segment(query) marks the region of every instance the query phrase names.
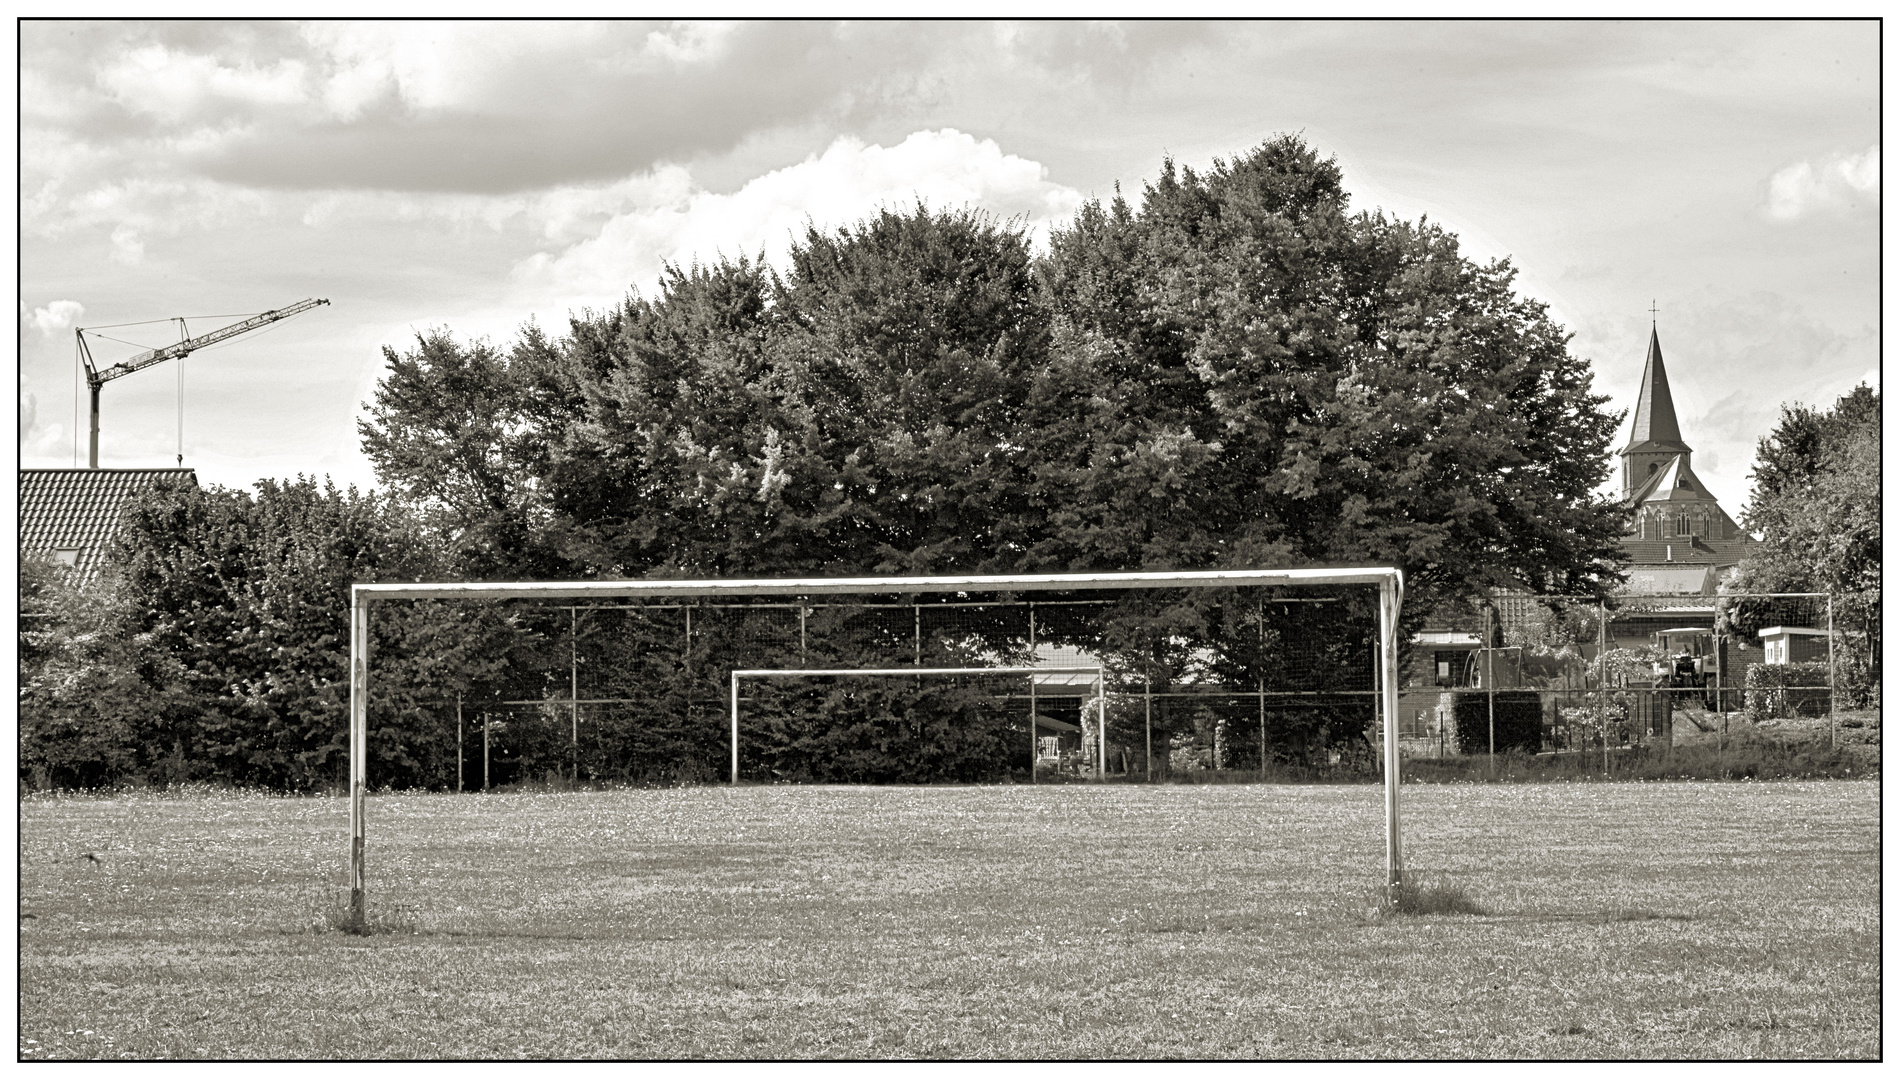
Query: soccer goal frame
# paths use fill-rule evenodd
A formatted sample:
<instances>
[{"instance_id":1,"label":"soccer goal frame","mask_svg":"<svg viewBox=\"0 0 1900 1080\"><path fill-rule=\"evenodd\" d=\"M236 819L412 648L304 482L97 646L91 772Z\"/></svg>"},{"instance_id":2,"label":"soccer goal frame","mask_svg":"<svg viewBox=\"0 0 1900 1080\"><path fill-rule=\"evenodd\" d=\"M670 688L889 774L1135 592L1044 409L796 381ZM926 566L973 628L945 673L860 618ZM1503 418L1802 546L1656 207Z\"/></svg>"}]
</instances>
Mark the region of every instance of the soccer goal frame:
<instances>
[{"instance_id":1,"label":"soccer goal frame","mask_svg":"<svg viewBox=\"0 0 1900 1080\"><path fill-rule=\"evenodd\" d=\"M1034 682L1037 675L1063 675L1094 674L1096 687L1097 725L1096 773L1098 778L1105 776L1107 747L1106 738L1107 671L1104 666L1005 666L961 667L806 668L734 669L730 675L730 775L733 786L739 784L740 684L741 678L808 677L886 677L1027 675L1031 683L1029 725L1031 752L1030 778L1034 781L1036 726Z\"/></svg>"},{"instance_id":2,"label":"soccer goal frame","mask_svg":"<svg viewBox=\"0 0 1900 1080\"><path fill-rule=\"evenodd\" d=\"M366 782L370 623L373 604L397 600L442 600L627 599L949 593L962 592L1026 592L1282 586L1369 585L1379 588L1377 650L1379 716L1383 726L1384 796L1386 823L1386 880L1396 886L1402 879L1399 821L1398 686L1398 622L1403 600L1403 573L1395 567L1358 567L1004 575L533 582L434 582L362 584L352 585L350 620L349 785L350 828L349 865L351 916L360 923L366 919ZM919 676L930 669L908 668L893 673ZM995 673L998 667L972 670ZM1065 669L1036 668L1040 673Z\"/></svg>"}]
</instances>

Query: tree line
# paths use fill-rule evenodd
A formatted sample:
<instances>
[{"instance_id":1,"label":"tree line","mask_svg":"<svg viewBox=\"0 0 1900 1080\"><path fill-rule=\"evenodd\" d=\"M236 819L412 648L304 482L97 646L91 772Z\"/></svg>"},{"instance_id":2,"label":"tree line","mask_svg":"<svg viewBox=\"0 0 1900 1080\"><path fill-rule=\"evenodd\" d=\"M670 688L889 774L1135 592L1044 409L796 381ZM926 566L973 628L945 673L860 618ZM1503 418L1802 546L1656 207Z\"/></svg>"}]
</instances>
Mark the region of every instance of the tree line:
<instances>
[{"instance_id":1,"label":"tree line","mask_svg":"<svg viewBox=\"0 0 1900 1080\"><path fill-rule=\"evenodd\" d=\"M62 611L22 639L22 770L50 784L211 777L294 789L333 783L342 742L350 582L1029 572L1389 564L1405 569L1409 612L1497 587L1600 596L1615 585L1623 511L1598 494L1617 420L1541 303L1515 294L1509 262L1474 263L1439 226L1350 210L1337 165L1289 135L1201 173L1167 163L1138 201L1089 202L1037 252L1022 225L959 209L887 209L834 231L807 227L779 269L743 256L667 269L656 293L574 316L557 336L531 322L504 344L434 331L394 350L359 431L382 488L366 495L301 478L245 491L156 489L129 510L102 583L79 592L38 570L27 574L23 607ZM415 603L378 614L375 647L385 689L372 701L374 774L397 786L451 784L441 701L548 698L570 627L548 610ZM1206 598L1184 606L1132 606L1087 633L1193 643L1244 666L1269 663L1242 607ZM915 708L893 699L866 707L863 745L807 752L805 767L842 752L861 776L904 776L922 742L886 739ZM709 753L701 724L643 731L612 759L626 777L677 774ZM924 779L993 773L995 755L976 737ZM602 671L654 663L632 632L592 646ZM653 700L697 700L705 674L670 663ZM1159 678L1178 678L1191 648L1151 648Z\"/></svg>"}]
</instances>

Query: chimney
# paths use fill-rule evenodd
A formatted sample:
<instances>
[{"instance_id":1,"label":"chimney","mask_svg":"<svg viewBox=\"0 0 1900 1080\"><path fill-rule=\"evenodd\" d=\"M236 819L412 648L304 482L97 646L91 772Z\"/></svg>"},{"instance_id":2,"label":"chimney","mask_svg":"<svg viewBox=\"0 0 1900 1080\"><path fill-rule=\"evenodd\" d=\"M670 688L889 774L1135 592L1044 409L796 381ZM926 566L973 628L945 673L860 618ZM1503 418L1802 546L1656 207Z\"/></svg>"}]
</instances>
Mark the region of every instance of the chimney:
<instances>
[{"instance_id":1,"label":"chimney","mask_svg":"<svg viewBox=\"0 0 1900 1080\"><path fill-rule=\"evenodd\" d=\"M1672 546L1665 544L1665 561L1673 561L1672 550Z\"/></svg>"}]
</instances>

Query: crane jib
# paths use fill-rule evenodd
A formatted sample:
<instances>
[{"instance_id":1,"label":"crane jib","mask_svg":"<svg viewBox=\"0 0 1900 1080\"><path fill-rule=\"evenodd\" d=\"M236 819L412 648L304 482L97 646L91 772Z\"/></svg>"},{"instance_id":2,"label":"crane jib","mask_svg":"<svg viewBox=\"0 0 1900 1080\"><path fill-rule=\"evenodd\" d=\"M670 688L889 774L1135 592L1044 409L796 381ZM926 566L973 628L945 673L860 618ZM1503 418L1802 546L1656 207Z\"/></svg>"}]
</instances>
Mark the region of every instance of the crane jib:
<instances>
[{"instance_id":1,"label":"crane jib","mask_svg":"<svg viewBox=\"0 0 1900 1080\"><path fill-rule=\"evenodd\" d=\"M95 388L106 381L126 375L169 359L181 357L193 351L316 307L328 304L328 299L307 299L280 309L265 312L238 323L223 327L201 336L139 354L110 368L96 372L88 371L88 382Z\"/></svg>"}]
</instances>

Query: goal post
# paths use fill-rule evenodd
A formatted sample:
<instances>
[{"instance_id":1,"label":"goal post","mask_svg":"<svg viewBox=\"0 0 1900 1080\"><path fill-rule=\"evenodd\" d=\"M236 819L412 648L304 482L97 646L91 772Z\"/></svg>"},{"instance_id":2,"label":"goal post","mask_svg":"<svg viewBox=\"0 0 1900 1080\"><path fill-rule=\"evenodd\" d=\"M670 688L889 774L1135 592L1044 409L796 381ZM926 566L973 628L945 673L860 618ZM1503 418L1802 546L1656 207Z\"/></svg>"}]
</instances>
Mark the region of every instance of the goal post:
<instances>
[{"instance_id":1,"label":"goal post","mask_svg":"<svg viewBox=\"0 0 1900 1080\"><path fill-rule=\"evenodd\" d=\"M735 785L739 784L740 706L740 683L742 678L975 676L1026 675L1032 682L1039 675L1093 673L1095 677L1097 714L1096 735L1097 739L1096 770L1098 779L1106 774L1107 672L1102 666L1078 667L1000 665L984 667L925 668L915 667L792 669L734 669L730 676L730 782ZM1032 695L1028 725L1032 747L1031 778L1034 779L1034 747L1036 720Z\"/></svg>"},{"instance_id":2,"label":"goal post","mask_svg":"<svg viewBox=\"0 0 1900 1080\"><path fill-rule=\"evenodd\" d=\"M1035 595L1044 593L1130 595L1142 590L1296 589L1318 586L1369 586L1377 588L1373 711L1383 730L1387 884L1401 881L1398 749L1398 626L1403 597L1403 573L1395 567L1369 567L1031 574L805 578L610 580L555 582L396 582L352 585L350 618L349 787L350 816L349 873L352 916L360 922L366 917L365 853L371 622L373 605L400 600L525 600L622 601L720 606L737 600L751 605L768 598L798 601L798 634L803 645L806 601L854 594L877 596ZM916 665L892 670L840 666L786 669L732 662L733 705L736 709L738 680L781 674L824 672L842 677L875 673L913 676L964 670L971 674L1000 674L1015 666L1042 674L1066 669L1044 665L924 666L920 612ZM1107 684L1105 671L1100 686L1099 746L1105 749ZM1032 655L1037 646L1036 600L1029 602L1028 641ZM1263 683L1259 689L1264 769L1266 702L1271 695ZM689 607L687 629L689 656L692 632ZM1266 639L1265 616L1261 615L1261 638ZM736 776L737 737L732 742Z\"/></svg>"}]
</instances>

